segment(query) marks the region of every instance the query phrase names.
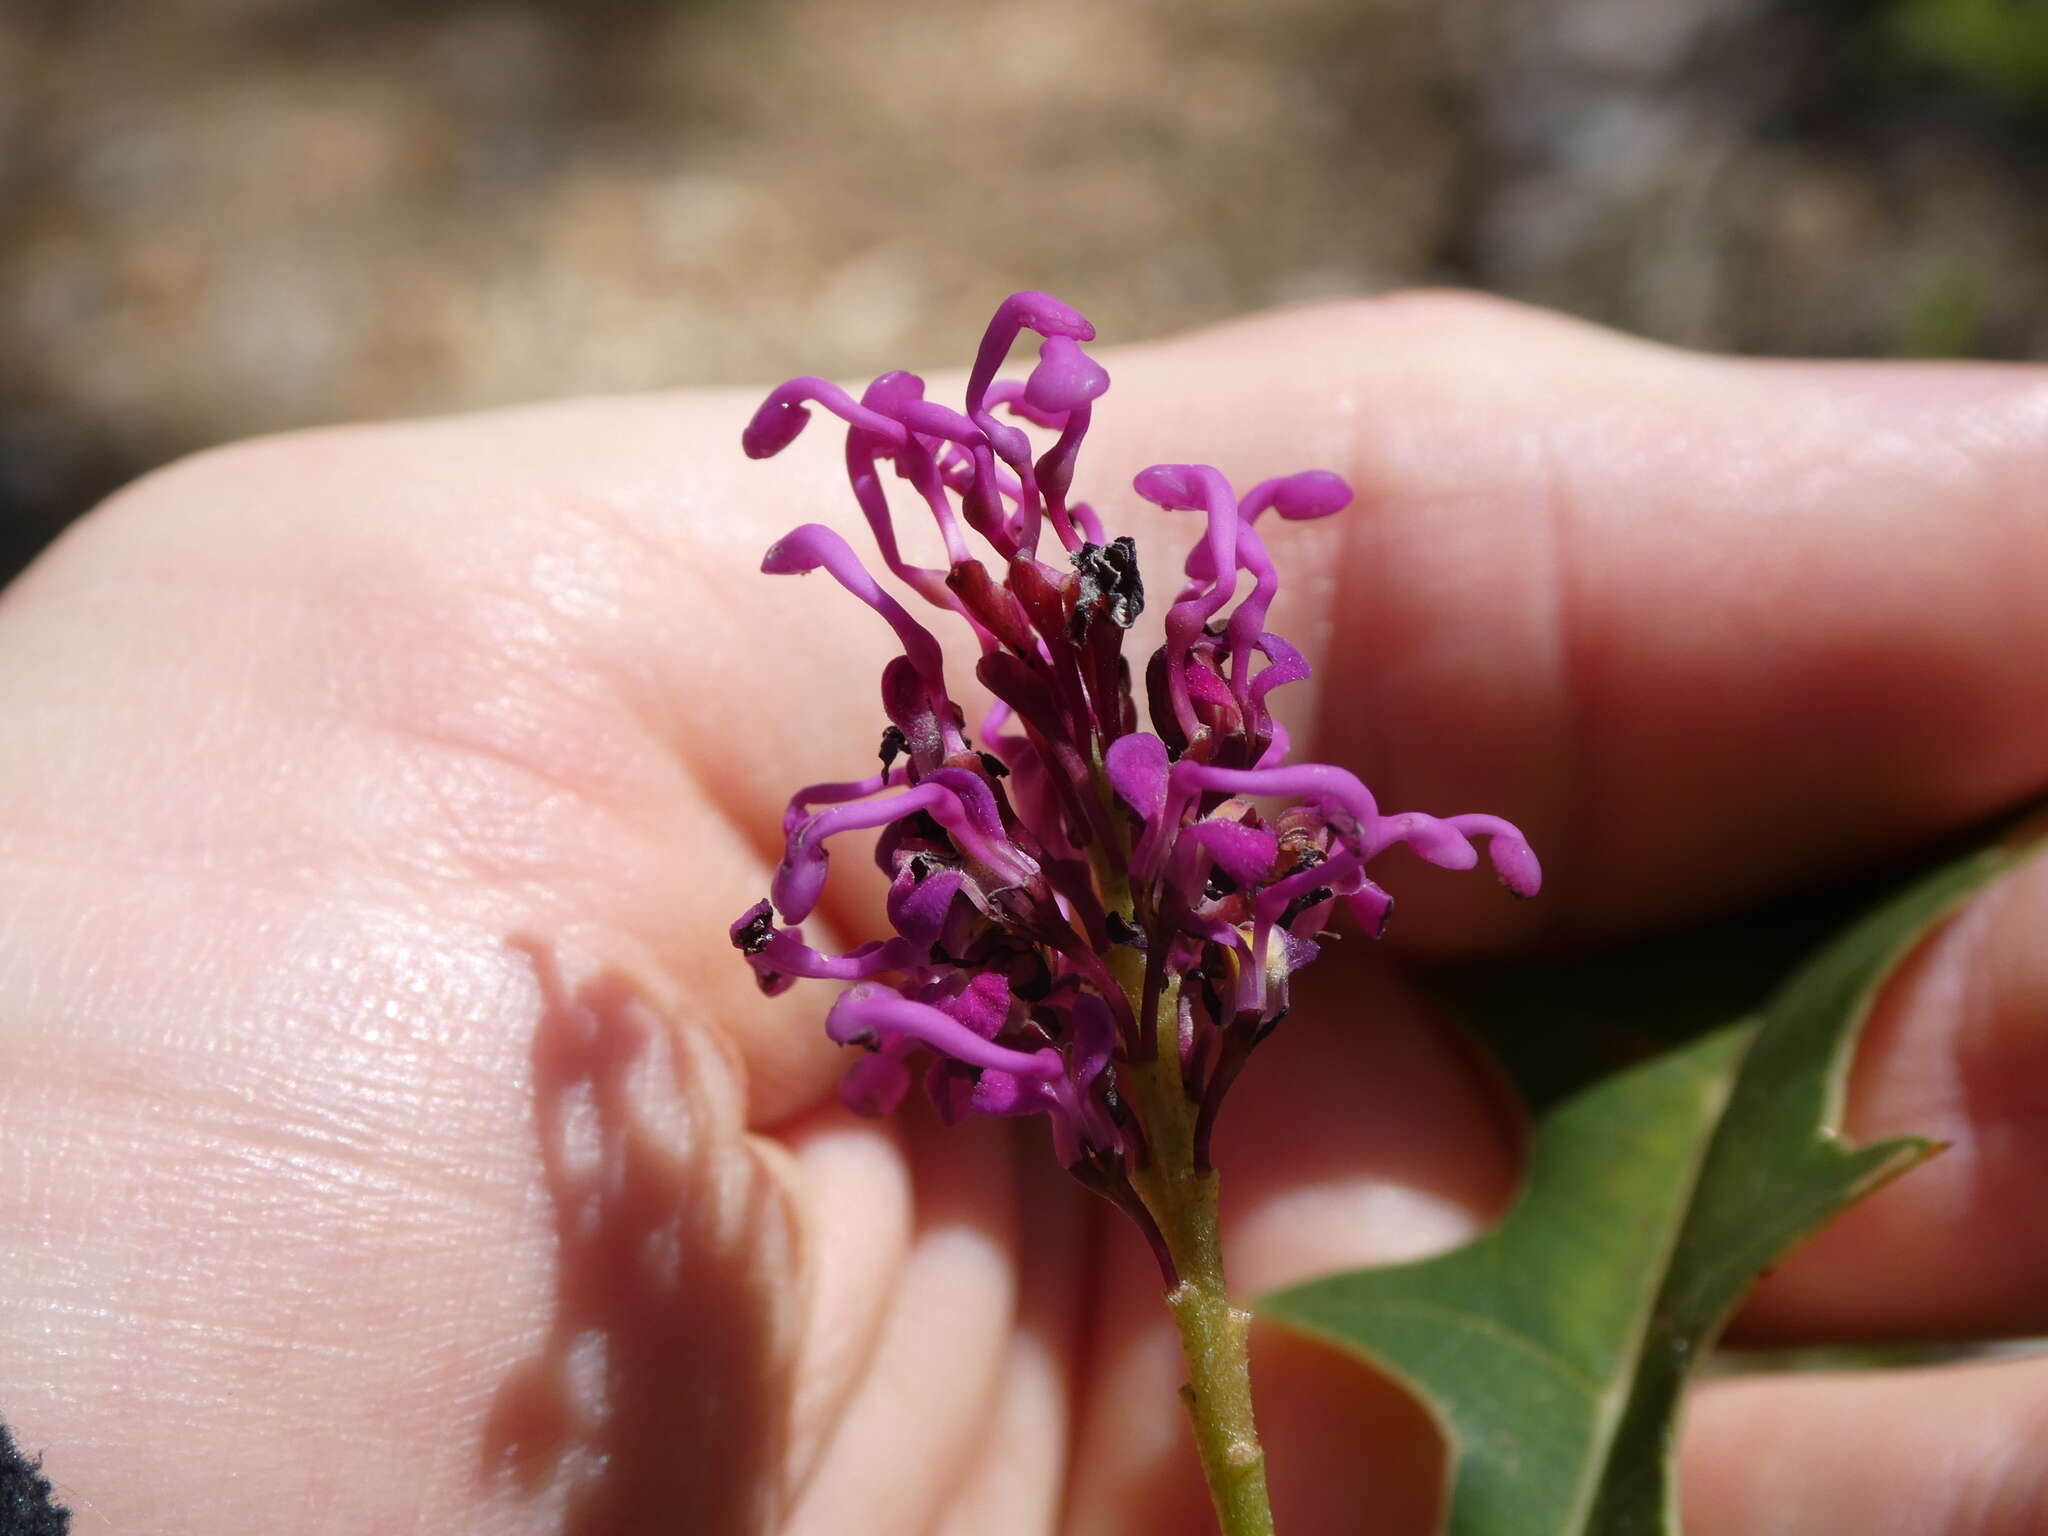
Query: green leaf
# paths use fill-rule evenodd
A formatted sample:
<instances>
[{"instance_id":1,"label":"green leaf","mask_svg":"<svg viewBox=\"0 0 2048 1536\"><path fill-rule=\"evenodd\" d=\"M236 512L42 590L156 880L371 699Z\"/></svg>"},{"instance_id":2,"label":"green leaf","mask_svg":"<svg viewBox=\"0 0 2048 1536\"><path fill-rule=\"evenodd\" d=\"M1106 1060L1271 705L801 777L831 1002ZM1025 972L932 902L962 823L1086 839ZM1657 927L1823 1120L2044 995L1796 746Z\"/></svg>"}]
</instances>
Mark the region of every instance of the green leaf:
<instances>
[{"instance_id":1,"label":"green leaf","mask_svg":"<svg viewBox=\"0 0 2048 1536\"><path fill-rule=\"evenodd\" d=\"M1973 853L1918 881L1828 943L1756 1014L1757 980L1791 922L1693 949L1690 970L1675 966L1667 940L1562 972L1552 963L1546 992L1528 965L1467 981L1462 998L1475 1027L1492 1039L1534 1114L1525 1187L1507 1217L1464 1249L1415 1264L1336 1275L1263 1298L1261 1312L1364 1357L1404 1382L1436 1413L1451 1445L1448 1527L1453 1536L1662 1536L1678 1531L1672 1462L1676 1408L1687 1377L1760 1273L1845 1206L1936 1150L1917 1138L1852 1148L1837 1134L1847 1069L1857 1033L1885 977L1926 934L2024 851L2007 845ZM1589 1066L1586 1040L1602 1043L1608 1061Z\"/></svg>"}]
</instances>

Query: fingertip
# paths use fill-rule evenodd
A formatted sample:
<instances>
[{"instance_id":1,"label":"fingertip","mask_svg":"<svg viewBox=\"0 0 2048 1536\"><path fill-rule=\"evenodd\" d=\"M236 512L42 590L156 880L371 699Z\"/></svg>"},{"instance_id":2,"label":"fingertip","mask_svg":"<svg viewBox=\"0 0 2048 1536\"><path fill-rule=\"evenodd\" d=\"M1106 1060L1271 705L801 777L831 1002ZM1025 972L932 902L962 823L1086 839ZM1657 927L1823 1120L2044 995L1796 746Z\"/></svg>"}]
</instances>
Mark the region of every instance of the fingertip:
<instances>
[{"instance_id":1,"label":"fingertip","mask_svg":"<svg viewBox=\"0 0 2048 1536\"><path fill-rule=\"evenodd\" d=\"M2048 1217L2039 1200L2039 1171L2048 1157L2048 957L2039 936L2048 929L2048 857L2035 857L1994 883L1925 941L1891 978L1873 1009L1852 1074L1844 1130L1859 1145L1902 1135L1930 1137L1944 1144L1940 1154L1853 1206L1770 1275L1742 1315L1743 1337L1796 1340L2037 1332L2048 1327Z\"/></svg>"}]
</instances>

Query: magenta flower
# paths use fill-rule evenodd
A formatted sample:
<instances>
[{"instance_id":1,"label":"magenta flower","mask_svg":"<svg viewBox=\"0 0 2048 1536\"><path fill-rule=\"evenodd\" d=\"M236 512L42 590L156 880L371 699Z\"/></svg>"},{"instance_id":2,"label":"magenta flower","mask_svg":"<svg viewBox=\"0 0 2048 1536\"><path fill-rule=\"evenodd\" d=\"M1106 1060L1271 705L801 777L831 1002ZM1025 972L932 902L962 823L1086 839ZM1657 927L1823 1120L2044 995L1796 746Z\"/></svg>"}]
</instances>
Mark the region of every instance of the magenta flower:
<instances>
[{"instance_id":1,"label":"magenta flower","mask_svg":"<svg viewBox=\"0 0 2048 1536\"><path fill-rule=\"evenodd\" d=\"M1050 295L1025 291L1001 305L978 350L961 412L926 400L921 379L901 371L876 378L858 401L826 381L799 377L771 393L742 436L748 455L765 458L792 443L818 405L845 423L847 473L885 569L925 602L964 623L981 649L973 680L994 700L973 740L936 636L884 589L841 536L812 523L771 547L762 568L778 575L822 570L882 616L903 649L883 672L880 772L797 791L784 818L786 849L769 896L734 923L732 937L770 993L802 977L851 983L826 1019L831 1039L866 1048L842 1081L844 1101L863 1114L894 1110L921 1065L924 1090L949 1124L971 1114L1047 1116L1060 1162L1139 1221L1173 1286L1177 1261L1141 1191L1155 1126L1123 1085L1133 1070L1169 1052L1189 1106L1194 1172L1205 1176L1217 1109L1251 1053L1287 1015L1291 977L1316 958L1340 903L1375 937L1385 930L1393 905L1367 868L1397 842L1446 869L1474 868L1480 839L1500 880L1518 896L1534 895L1541 877L1534 853L1512 824L1490 815L1384 814L1359 779L1337 766L1287 763L1288 739L1269 709L1273 689L1309 675L1301 654L1266 626L1279 579L1256 524L1267 510L1293 520L1332 514L1352 499L1340 477L1316 470L1261 482L1241 497L1208 465L1156 465L1136 477L1136 492L1163 508L1199 513L1201 524L1144 683L1151 730L1142 730L1123 640L1146 602L1134 544L1069 497L1080 443L1109 376L1085 351L1093 326ZM809 946L800 926L820 898L836 836L875 831L893 934L836 955ZM885 465L913 488L937 522L949 566L917 568L902 559L881 481ZM1037 333L1039 362L1021 383L996 377L1020 332ZM1053 437L1042 453L998 408ZM970 533L994 553L993 567L970 553Z\"/></svg>"}]
</instances>

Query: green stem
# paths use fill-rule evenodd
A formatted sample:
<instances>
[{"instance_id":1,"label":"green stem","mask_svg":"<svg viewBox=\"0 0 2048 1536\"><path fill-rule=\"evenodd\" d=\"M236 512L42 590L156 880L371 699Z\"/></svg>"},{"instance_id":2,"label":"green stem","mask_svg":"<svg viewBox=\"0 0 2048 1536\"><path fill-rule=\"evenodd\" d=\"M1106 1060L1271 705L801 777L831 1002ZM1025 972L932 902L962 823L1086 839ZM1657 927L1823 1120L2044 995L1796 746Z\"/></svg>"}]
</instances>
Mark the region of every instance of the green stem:
<instances>
[{"instance_id":1,"label":"green stem","mask_svg":"<svg viewBox=\"0 0 2048 1536\"><path fill-rule=\"evenodd\" d=\"M1159 1226L1180 1280L1165 1298L1180 1337L1189 1378L1182 1391L1223 1536L1272 1536L1274 1528L1267 1496L1264 1455L1254 1423L1248 1364L1249 1313L1231 1306L1225 1286L1219 1236L1216 1173L1198 1174L1194 1166L1194 1132L1197 1107L1186 1098L1175 1044L1179 986L1170 980L1159 1004L1158 1052L1150 1062L1131 1063L1127 1079L1146 1128L1151 1153L1147 1167L1133 1175L1133 1184Z\"/></svg>"},{"instance_id":2,"label":"green stem","mask_svg":"<svg viewBox=\"0 0 2048 1536\"><path fill-rule=\"evenodd\" d=\"M1182 1391L1222 1536L1275 1536L1266 1483L1264 1452L1254 1422L1248 1360L1250 1314L1230 1305L1222 1264L1216 1172L1197 1173L1194 1158L1198 1106L1187 1098L1178 1048L1179 979L1169 974L1157 1000L1153 1036L1158 1045L1150 1061L1131 1061L1121 1075L1145 1128L1149 1153L1146 1166L1132 1174L1133 1186L1159 1228L1179 1280L1165 1298L1181 1342L1188 1375ZM1098 884L1110 908L1140 920L1124 870L1128 855L1120 846L1113 861L1091 847ZM1143 1009L1144 959L1135 948L1116 946L1110 963L1135 1015ZM1109 801L1109 785L1098 754L1095 766L1096 791Z\"/></svg>"}]
</instances>

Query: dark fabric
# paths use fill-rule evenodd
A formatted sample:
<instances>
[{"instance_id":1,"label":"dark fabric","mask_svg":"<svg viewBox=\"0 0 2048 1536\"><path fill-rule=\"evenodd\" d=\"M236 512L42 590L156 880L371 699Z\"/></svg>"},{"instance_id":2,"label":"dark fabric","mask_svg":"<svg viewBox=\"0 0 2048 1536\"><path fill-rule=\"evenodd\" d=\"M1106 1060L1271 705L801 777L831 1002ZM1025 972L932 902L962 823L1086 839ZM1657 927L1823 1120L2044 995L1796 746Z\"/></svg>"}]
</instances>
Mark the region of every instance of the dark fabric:
<instances>
[{"instance_id":1,"label":"dark fabric","mask_svg":"<svg viewBox=\"0 0 2048 1536\"><path fill-rule=\"evenodd\" d=\"M0 1536L66 1536L70 1526L69 1512L52 1501L49 1481L40 1475L40 1459L29 1461L19 1452L4 1422L0 1422Z\"/></svg>"}]
</instances>

